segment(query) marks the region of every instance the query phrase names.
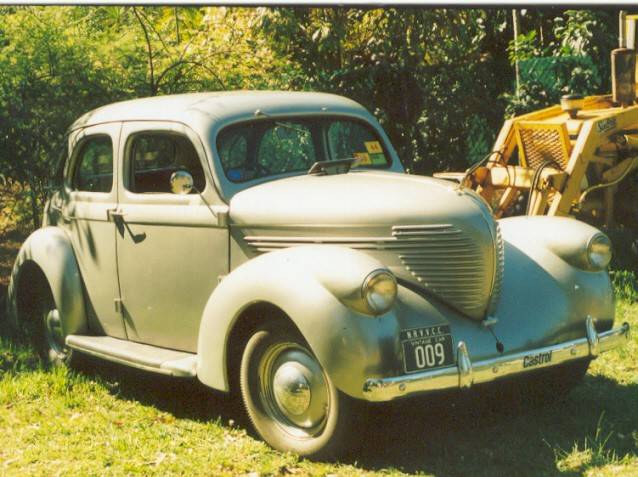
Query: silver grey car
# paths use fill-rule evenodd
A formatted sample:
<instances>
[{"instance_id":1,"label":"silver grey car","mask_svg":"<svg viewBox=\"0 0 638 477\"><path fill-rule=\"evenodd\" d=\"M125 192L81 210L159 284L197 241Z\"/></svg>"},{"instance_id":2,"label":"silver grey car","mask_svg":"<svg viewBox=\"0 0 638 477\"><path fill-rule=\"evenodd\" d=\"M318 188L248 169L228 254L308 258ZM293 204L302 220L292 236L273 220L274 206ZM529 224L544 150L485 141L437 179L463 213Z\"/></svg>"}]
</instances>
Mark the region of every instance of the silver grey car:
<instances>
[{"instance_id":1,"label":"silver grey car","mask_svg":"<svg viewBox=\"0 0 638 477\"><path fill-rule=\"evenodd\" d=\"M614 304L607 267L611 257L609 239L597 229L569 218L523 217L495 220L488 205L474 192L455 183L406 174L386 134L373 116L357 103L342 97L318 93L239 92L190 94L141 99L108 105L85 114L69 128L68 155L61 167L59 185L46 205L43 227L28 237L17 257L9 289L9 313L16 323L29 330L44 360L54 364L70 364L81 353L165 375L193 377L214 389L238 393L258 434L274 448L315 457L331 456L349 447L364 402L380 402L491 382L496 388L512 377L544 378L557 394L579 380L595 356L626 341L629 325L613 328Z\"/></svg>"}]
</instances>

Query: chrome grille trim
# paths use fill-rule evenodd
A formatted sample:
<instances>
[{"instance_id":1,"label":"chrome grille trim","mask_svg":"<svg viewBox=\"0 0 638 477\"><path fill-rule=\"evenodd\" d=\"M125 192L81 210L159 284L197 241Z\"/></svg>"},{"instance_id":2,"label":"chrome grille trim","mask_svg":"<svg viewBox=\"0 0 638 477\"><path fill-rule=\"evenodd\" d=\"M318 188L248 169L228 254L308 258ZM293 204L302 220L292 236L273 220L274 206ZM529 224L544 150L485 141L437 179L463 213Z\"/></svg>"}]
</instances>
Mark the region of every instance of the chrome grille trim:
<instances>
[{"instance_id":1,"label":"chrome grille trim","mask_svg":"<svg viewBox=\"0 0 638 477\"><path fill-rule=\"evenodd\" d=\"M417 281L462 311L475 316L484 312L489 298L489 292L485 287L485 274L489 272L489 267L475 242L461 230L450 224L432 226L428 225L396 226L392 227L392 234L402 242L415 235L437 241L435 246L425 245L419 249L412 248L409 253L399 255L401 262Z\"/></svg>"},{"instance_id":2,"label":"chrome grille trim","mask_svg":"<svg viewBox=\"0 0 638 477\"><path fill-rule=\"evenodd\" d=\"M495 267L495 271L490 300L488 308L488 314L491 314L496 308L502 289L505 265L505 248L499 223L495 222L496 233L495 248L496 260Z\"/></svg>"}]
</instances>

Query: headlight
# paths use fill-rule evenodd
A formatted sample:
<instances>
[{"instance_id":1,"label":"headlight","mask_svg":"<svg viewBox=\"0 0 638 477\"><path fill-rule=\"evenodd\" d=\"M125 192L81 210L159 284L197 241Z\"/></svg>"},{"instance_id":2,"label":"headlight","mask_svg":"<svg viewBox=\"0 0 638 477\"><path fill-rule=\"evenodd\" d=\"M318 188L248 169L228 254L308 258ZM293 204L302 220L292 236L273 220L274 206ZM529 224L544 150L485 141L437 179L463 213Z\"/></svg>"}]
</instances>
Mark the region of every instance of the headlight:
<instances>
[{"instance_id":1,"label":"headlight","mask_svg":"<svg viewBox=\"0 0 638 477\"><path fill-rule=\"evenodd\" d=\"M587 247L587 258L592 268L597 269L603 269L607 267L612 257L612 245L610 240L606 235L599 233L594 236L590 241Z\"/></svg>"},{"instance_id":2,"label":"headlight","mask_svg":"<svg viewBox=\"0 0 638 477\"><path fill-rule=\"evenodd\" d=\"M364 281L362 289L362 295L368 307L373 314L379 315L388 311L394 304L397 294L397 284L395 276L387 270L382 269L374 271L368 275Z\"/></svg>"}]
</instances>

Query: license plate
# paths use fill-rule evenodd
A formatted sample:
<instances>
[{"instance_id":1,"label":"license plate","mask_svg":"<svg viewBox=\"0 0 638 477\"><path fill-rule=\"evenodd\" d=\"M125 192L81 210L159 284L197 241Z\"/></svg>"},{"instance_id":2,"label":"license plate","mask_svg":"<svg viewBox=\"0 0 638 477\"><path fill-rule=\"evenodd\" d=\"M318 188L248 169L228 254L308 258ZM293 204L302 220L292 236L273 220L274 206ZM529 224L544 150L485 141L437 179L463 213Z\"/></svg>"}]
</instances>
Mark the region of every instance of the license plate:
<instances>
[{"instance_id":1,"label":"license plate","mask_svg":"<svg viewBox=\"0 0 638 477\"><path fill-rule=\"evenodd\" d=\"M449 325L436 326L406 330L402 330L400 336L404 358L404 368L407 373L439 368L452 365L454 362L452 340Z\"/></svg>"}]
</instances>

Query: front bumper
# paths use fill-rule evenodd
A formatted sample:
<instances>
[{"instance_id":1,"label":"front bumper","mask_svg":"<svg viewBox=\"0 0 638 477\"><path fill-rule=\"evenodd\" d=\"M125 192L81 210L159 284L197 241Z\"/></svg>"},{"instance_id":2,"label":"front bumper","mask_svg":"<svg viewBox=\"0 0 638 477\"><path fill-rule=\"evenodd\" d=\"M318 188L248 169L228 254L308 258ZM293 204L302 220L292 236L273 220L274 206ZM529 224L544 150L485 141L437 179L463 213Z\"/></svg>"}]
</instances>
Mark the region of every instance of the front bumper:
<instances>
[{"instance_id":1,"label":"front bumper","mask_svg":"<svg viewBox=\"0 0 638 477\"><path fill-rule=\"evenodd\" d=\"M549 346L472 363L465 342L459 341L457 348L457 365L450 367L395 377L379 379L369 379L364 383L363 394L367 400L376 402L387 401L429 391L459 388L468 388L475 384L487 383L499 379L523 374L527 372L586 358L594 358L600 353L625 344L629 337L629 323L624 323L621 327L597 334L591 317L587 317L585 324L586 328L586 337Z\"/></svg>"}]
</instances>

